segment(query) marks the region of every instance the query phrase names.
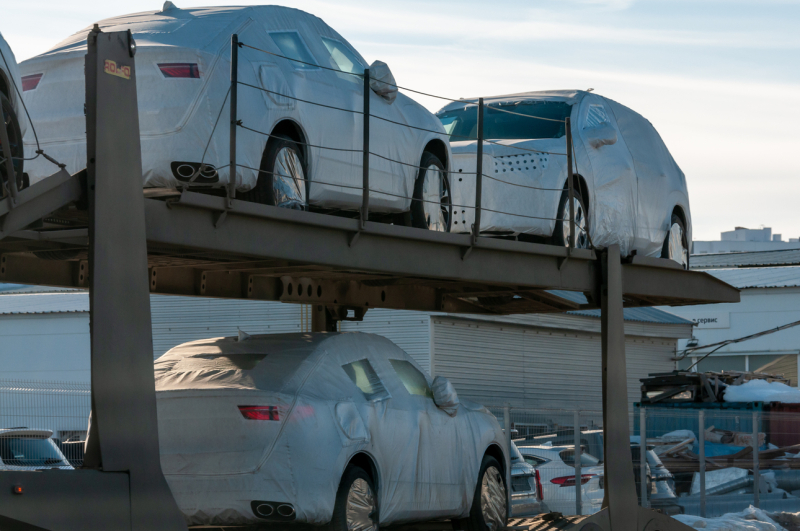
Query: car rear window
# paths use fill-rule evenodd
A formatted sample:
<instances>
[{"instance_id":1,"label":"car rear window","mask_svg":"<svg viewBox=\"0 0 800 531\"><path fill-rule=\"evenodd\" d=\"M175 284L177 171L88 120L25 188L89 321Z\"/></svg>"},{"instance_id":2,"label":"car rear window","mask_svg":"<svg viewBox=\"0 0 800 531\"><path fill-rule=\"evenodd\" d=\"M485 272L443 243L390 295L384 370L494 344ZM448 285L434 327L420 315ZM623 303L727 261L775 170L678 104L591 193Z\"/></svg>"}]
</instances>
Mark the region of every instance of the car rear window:
<instances>
[{"instance_id":1,"label":"car rear window","mask_svg":"<svg viewBox=\"0 0 800 531\"><path fill-rule=\"evenodd\" d=\"M367 359L363 359L341 366L353 383L361 390L367 400L379 400L391 397L382 382Z\"/></svg>"},{"instance_id":2,"label":"car rear window","mask_svg":"<svg viewBox=\"0 0 800 531\"><path fill-rule=\"evenodd\" d=\"M55 466L66 465L62 457L50 439L19 437L0 437L0 458L5 465L10 466Z\"/></svg>"},{"instance_id":3,"label":"car rear window","mask_svg":"<svg viewBox=\"0 0 800 531\"><path fill-rule=\"evenodd\" d=\"M410 362L403 360L389 359L390 363L409 394L422 396L433 399L433 395L432 391L423 373L414 367Z\"/></svg>"},{"instance_id":4,"label":"car rear window","mask_svg":"<svg viewBox=\"0 0 800 531\"><path fill-rule=\"evenodd\" d=\"M599 464L599 460L595 457L588 453L586 453L585 447L582 447L581 460L581 466L596 466ZM574 449L568 449L564 450L559 454L564 463L568 465L575 465L575 453Z\"/></svg>"},{"instance_id":5,"label":"car rear window","mask_svg":"<svg viewBox=\"0 0 800 531\"><path fill-rule=\"evenodd\" d=\"M571 105L564 102L552 101L533 101L524 103L491 104L484 107L484 138L497 140L506 139L538 139L563 137L565 133L564 119L570 115ZM469 104L462 108L444 111L437 114L447 133L453 135L452 141L471 139L477 139L477 105ZM528 116L546 118L546 120L535 119ZM517 114L512 114L503 111L510 111Z\"/></svg>"}]
</instances>

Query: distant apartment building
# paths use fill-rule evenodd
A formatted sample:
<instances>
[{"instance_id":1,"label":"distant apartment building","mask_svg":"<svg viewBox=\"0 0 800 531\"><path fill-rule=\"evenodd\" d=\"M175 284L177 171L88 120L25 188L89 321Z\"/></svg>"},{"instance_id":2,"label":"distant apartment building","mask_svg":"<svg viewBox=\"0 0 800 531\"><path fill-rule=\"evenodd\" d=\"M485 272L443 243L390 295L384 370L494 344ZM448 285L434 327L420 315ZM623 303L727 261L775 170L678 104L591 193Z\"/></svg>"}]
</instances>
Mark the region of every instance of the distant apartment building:
<instances>
[{"instance_id":1,"label":"distant apartment building","mask_svg":"<svg viewBox=\"0 0 800 531\"><path fill-rule=\"evenodd\" d=\"M742 227L737 227L732 231L722 232L720 241L693 241L692 254L726 253L731 252L749 252L796 249L800 249L800 238L789 238L788 241L784 241L781 234L772 234L772 229L768 227L757 229L750 229Z\"/></svg>"}]
</instances>

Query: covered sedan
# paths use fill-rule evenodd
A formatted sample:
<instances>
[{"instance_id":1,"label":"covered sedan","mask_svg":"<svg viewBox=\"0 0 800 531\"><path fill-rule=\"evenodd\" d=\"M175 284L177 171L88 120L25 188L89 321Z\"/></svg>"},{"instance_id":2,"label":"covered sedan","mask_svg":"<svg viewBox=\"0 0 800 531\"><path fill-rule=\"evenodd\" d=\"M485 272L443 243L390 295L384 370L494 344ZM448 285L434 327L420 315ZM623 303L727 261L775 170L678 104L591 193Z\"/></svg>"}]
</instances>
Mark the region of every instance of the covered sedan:
<instances>
[{"instance_id":1,"label":"covered sedan","mask_svg":"<svg viewBox=\"0 0 800 531\"><path fill-rule=\"evenodd\" d=\"M0 33L0 114L5 135L0 135L0 177L3 183L8 183L8 175L16 174L18 189L27 185L24 176L24 160L23 138L27 129L27 121L24 117L24 111L22 107L22 85L18 66L14 54ZM8 150L11 154L11 158L7 160L4 142L8 142ZM48 168L53 174L53 165Z\"/></svg>"},{"instance_id":2,"label":"covered sedan","mask_svg":"<svg viewBox=\"0 0 800 531\"><path fill-rule=\"evenodd\" d=\"M570 237L565 119L570 118L574 151L574 219L576 227L576 243L578 247L619 245L623 257L633 254L669 258L688 268L691 237L691 218L685 177L654 127L643 116L616 102L589 91L562 91L534 92L485 98L483 175L481 232L516 236L520 238L566 245ZM475 205L476 140L477 136L477 98L447 104L437 115L453 139L452 175L459 177L453 181L453 205ZM471 232L475 210L459 206L453 216L453 232Z\"/></svg>"},{"instance_id":3,"label":"covered sedan","mask_svg":"<svg viewBox=\"0 0 800 531\"><path fill-rule=\"evenodd\" d=\"M202 340L175 347L157 360L155 367L162 468L178 504L190 525L235 525L298 522L332 525L334 529L376 529L381 525L438 518L461 519L459 530L495 530L504 527L507 507L502 432L493 415L480 406L459 400L448 380L438 377L432 381L407 354L384 337L358 333L316 333L272 335Z\"/></svg>"},{"instance_id":4,"label":"covered sedan","mask_svg":"<svg viewBox=\"0 0 800 531\"><path fill-rule=\"evenodd\" d=\"M229 183L229 109L231 81L231 37L236 33L242 45L238 51L238 121L236 184L239 199L299 209L358 211L362 201L363 73L369 63L340 35L316 16L298 10L279 6L179 8L166 1L163 10L126 15L99 21L99 28L106 32L131 30L137 46L136 59L144 187L220 188ZM370 213L433 230L448 230L450 209L446 172L450 151L440 122L426 109L398 91L387 65L377 62L373 65L370 98ZM30 81L25 97L45 149L74 172L86 166L83 61L91 25L21 65L25 79ZM36 160L29 171L33 182L46 176L50 168Z\"/></svg>"}]
</instances>

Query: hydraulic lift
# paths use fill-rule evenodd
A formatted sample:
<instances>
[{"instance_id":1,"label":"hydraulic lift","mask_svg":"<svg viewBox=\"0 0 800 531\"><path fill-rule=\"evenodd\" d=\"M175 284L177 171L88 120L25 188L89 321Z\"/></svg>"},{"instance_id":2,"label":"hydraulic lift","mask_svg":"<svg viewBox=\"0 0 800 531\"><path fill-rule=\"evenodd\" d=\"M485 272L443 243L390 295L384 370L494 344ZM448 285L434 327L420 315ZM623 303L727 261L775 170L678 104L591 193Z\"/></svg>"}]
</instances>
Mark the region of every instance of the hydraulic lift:
<instances>
[{"instance_id":1,"label":"hydraulic lift","mask_svg":"<svg viewBox=\"0 0 800 531\"><path fill-rule=\"evenodd\" d=\"M537 522L533 528L619 531L689 529L670 518L638 506L630 451L623 318L623 307L738 302L739 291L705 273L690 272L667 260L638 257L623 261L614 245L603 252L427 231L261 205L188 191L142 190L134 44L129 32L102 33L97 27L89 34L86 61L87 169L73 176L62 170L0 204L0 281L89 289L91 320L92 415L85 467L74 471L0 472L0 529L56 531L77 529L174 530L186 528L160 468L153 366L149 293L281 301L313 305L313 330L335 331L337 320L361 318L370 307L476 314L554 312L601 307L606 508L595 515ZM562 291L580 292L587 302L576 303Z\"/></svg>"}]
</instances>

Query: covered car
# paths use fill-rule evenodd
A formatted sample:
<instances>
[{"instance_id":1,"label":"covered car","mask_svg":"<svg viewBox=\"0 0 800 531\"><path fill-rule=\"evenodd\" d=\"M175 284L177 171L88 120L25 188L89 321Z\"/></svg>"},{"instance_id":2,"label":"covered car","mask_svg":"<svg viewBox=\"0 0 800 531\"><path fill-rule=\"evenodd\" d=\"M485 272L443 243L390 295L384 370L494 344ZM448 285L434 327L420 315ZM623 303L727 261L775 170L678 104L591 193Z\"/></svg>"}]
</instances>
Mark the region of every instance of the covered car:
<instances>
[{"instance_id":1,"label":"covered car","mask_svg":"<svg viewBox=\"0 0 800 531\"><path fill-rule=\"evenodd\" d=\"M570 235L570 208L567 191L566 118L570 118L574 155L574 215L576 246L603 248L618 243L622 256L637 255L669 258L688 268L692 225L685 177L652 124L639 114L612 100L591 92L576 90L561 90L518 94L485 98L484 131L481 231L488 234L513 235L521 239L567 245ZM475 191L477 121L477 97L448 104L437 113L451 139L453 187L453 204L460 205L453 213L453 232L470 232L474 218Z\"/></svg>"},{"instance_id":2,"label":"covered car","mask_svg":"<svg viewBox=\"0 0 800 531\"><path fill-rule=\"evenodd\" d=\"M232 34L238 35L238 118L236 184L237 198L296 209L357 211L362 203L363 73L368 63L341 35L315 16L296 9L274 6L179 8L167 1L162 10L113 17L97 23L102 32L131 31L137 47L135 54L144 187L209 189L224 187L230 180L229 133ZM398 91L389 67L377 60L371 67L370 114L370 219L398 216L417 227L446 231L449 226L449 191L446 173L450 150L440 121L419 104ZM83 65L89 26L21 65L24 78L31 81L24 95L44 148L74 173L86 166ZM50 168L36 160L30 167L32 183L46 176Z\"/></svg>"},{"instance_id":3,"label":"covered car","mask_svg":"<svg viewBox=\"0 0 800 531\"><path fill-rule=\"evenodd\" d=\"M459 529L494 530L504 527L507 510L502 431L494 417L484 407L459 399L448 380L438 377L432 381L409 355L384 337L359 333L310 333L207 339L179 345L156 360L155 370L162 469L178 505L190 525L244 525L294 522L331 525L336 529L375 529L384 524L443 518L462 519Z\"/></svg>"},{"instance_id":4,"label":"covered car","mask_svg":"<svg viewBox=\"0 0 800 531\"><path fill-rule=\"evenodd\" d=\"M13 428L0 429L0 470L16 471L23 470L64 469L69 470L74 469L52 439L53 430L31 429L24 427L15 427Z\"/></svg>"},{"instance_id":5,"label":"covered car","mask_svg":"<svg viewBox=\"0 0 800 531\"><path fill-rule=\"evenodd\" d=\"M24 175L24 153L23 138L27 130L27 122L22 104L22 84L19 69L13 52L0 33L0 107L3 126L8 139L8 146L12 159L7 161L3 135L0 135L0 177L3 183L7 183L10 173L16 175L18 189L28 185ZM53 165L49 169L53 174Z\"/></svg>"},{"instance_id":6,"label":"covered car","mask_svg":"<svg viewBox=\"0 0 800 531\"><path fill-rule=\"evenodd\" d=\"M532 465L527 463L512 440L511 445L511 516L517 517L534 515L550 511L543 501L543 491L539 473Z\"/></svg>"}]
</instances>

